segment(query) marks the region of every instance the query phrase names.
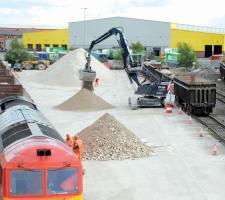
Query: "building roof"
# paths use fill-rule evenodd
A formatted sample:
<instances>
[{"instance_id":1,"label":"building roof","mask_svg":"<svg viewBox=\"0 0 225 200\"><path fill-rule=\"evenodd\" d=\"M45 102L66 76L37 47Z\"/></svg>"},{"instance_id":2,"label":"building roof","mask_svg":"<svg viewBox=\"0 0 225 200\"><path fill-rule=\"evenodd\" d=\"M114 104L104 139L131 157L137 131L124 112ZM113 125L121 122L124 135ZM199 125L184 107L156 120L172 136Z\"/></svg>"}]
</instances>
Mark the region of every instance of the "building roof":
<instances>
[{"instance_id":1,"label":"building roof","mask_svg":"<svg viewBox=\"0 0 225 200\"><path fill-rule=\"evenodd\" d=\"M116 16L114 17L100 18L95 19L85 20L86 21L91 21L104 20L108 20L119 19L123 19L136 20L149 21L154 22L169 23L169 22L155 20L143 19L138 18L124 17ZM83 20L80 21L70 22L69 23L83 22Z\"/></svg>"},{"instance_id":2,"label":"building roof","mask_svg":"<svg viewBox=\"0 0 225 200\"><path fill-rule=\"evenodd\" d=\"M28 32L35 32L47 30L55 30L53 29L43 29L27 28L8 28L0 27L0 35L7 35L18 36L22 36L23 33Z\"/></svg>"}]
</instances>

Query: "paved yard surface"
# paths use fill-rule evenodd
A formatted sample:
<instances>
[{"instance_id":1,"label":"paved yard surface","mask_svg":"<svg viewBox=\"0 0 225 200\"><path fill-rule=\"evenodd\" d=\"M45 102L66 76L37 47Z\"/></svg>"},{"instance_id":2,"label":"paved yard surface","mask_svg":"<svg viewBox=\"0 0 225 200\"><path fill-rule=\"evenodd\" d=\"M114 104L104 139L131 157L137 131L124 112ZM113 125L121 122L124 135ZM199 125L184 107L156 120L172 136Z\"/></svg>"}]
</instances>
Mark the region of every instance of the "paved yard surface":
<instances>
[{"instance_id":1,"label":"paved yard surface","mask_svg":"<svg viewBox=\"0 0 225 200\"><path fill-rule=\"evenodd\" d=\"M140 109L133 111L128 108L127 101L128 97L133 93L132 88L124 71L115 71L116 79L114 85L101 85L96 89L96 93L114 106L111 110L84 113L80 112L68 112L57 110L54 107L61 103L77 92L79 88L63 88L46 86L39 84L35 84L29 79L29 75L40 72L34 71L26 71L19 73L20 79L38 106L44 114L52 123L64 138L67 133L74 134L92 123L105 113L107 112L114 116L129 129L135 133L140 138L154 148L155 155L146 159L117 161L85 161L84 164L86 171L84 178L84 200L190 200L223 200L225 197L225 161L224 157L225 147L218 143L216 144L220 152L219 156L212 156L211 153L216 140L210 136L208 132L204 128L204 137L198 137L201 125L194 121L189 125L189 117L183 113L182 116L178 114L178 108L174 109L172 114L166 114L164 108L156 108Z\"/></svg>"}]
</instances>

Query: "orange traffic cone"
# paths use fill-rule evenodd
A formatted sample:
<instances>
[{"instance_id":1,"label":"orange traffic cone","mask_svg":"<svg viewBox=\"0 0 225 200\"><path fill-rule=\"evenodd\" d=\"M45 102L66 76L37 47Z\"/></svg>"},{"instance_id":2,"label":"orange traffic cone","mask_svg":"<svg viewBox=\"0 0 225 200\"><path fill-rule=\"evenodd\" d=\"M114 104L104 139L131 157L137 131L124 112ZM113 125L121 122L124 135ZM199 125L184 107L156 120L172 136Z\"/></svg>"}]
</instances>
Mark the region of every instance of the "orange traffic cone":
<instances>
[{"instance_id":1,"label":"orange traffic cone","mask_svg":"<svg viewBox=\"0 0 225 200\"><path fill-rule=\"evenodd\" d=\"M182 109L180 108L178 112L178 114L180 114L181 116L182 112Z\"/></svg>"},{"instance_id":2,"label":"orange traffic cone","mask_svg":"<svg viewBox=\"0 0 225 200\"><path fill-rule=\"evenodd\" d=\"M213 146L212 155L218 155L219 153L218 148L217 150L216 142Z\"/></svg>"},{"instance_id":3,"label":"orange traffic cone","mask_svg":"<svg viewBox=\"0 0 225 200\"><path fill-rule=\"evenodd\" d=\"M166 113L172 113L173 105L171 104L167 104L165 105L166 109Z\"/></svg>"},{"instance_id":4,"label":"orange traffic cone","mask_svg":"<svg viewBox=\"0 0 225 200\"><path fill-rule=\"evenodd\" d=\"M192 124L192 118L190 114L189 120L189 124Z\"/></svg>"},{"instance_id":5,"label":"orange traffic cone","mask_svg":"<svg viewBox=\"0 0 225 200\"><path fill-rule=\"evenodd\" d=\"M199 137L204 137L203 132L203 128L200 129Z\"/></svg>"}]
</instances>

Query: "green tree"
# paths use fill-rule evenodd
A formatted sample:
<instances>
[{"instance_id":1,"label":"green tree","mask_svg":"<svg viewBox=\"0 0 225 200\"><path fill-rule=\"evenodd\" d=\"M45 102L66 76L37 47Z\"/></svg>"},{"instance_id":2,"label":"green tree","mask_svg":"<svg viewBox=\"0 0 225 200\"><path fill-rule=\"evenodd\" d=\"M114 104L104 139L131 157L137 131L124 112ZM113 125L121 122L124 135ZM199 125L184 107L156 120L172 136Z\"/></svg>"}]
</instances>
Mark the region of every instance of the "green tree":
<instances>
[{"instance_id":1,"label":"green tree","mask_svg":"<svg viewBox=\"0 0 225 200\"><path fill-rule=\"evenodd\" d=\"M121 49L118 48L114 50L113 53L113 59L116 60L121 60L122 58L122 53Z\"/></svg>"},{"instance_id":2,"label":"green tree","mask_svg":"<svg viewBox=\"0 0 225 200\"><path fill-rule=\"evenodd\" d=\"M131 47L133 51L133 53L137 54L140 53L144 53L145 49L145 48L138 40L136 43L132 43L131 46Z\"/></svg>"},{"instance_id":3,"label":"green tree","mask_svg":"<svg viewBox=\"0 0 225 200\"><path fill-rule=\"evenodd\" d=\"M13 66L15 63L17 59L20 63L26 60L32 59L32 55L27 52L21 43L19 43L17 38L15 38L11 41L10 46L10 50L8 51L7 52L5 56L5 60L12 64Z\"/></svg>"},{"instance_id":4,"label":"green tree","mask_svg":"<svg viewBox=\"0 0 225 200\"><path fill-rule=\"evenodd\" d=\"M180 43L178 43L178 54L179 52L178 58L179 66L184 67L191 67L193 66L193 62L196 62L194 63L198 64L198 62L195 52L190 45L184 42Z\"/></svg>"}]
</instances>

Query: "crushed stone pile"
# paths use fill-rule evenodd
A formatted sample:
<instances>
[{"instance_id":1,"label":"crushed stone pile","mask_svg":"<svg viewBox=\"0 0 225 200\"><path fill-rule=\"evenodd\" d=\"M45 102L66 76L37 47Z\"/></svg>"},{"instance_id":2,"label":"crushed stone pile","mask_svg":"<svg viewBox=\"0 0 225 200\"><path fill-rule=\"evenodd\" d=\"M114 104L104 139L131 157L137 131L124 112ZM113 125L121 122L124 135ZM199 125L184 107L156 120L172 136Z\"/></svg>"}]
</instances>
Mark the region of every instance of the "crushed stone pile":
<instances>
[{"instance_id":1,"label":"crushed stone pile","mask_svg":"<svg viewBox=\"0 0 225 200\"><path fill-rule=\"evenodd\" d=\"M113 160L134 159L138 158L147 157L153 155L154 153L150 146L145 145L147 144L142 143L140 139L136 137L136 135L130 131L110 114L106 113L94 123L80 132L78 134L82 140L84 145L84 149L83 160Z\"/></svg>"},{"instance_id":2,"label":"crushed stone pile","mask_svg":"<svg viewBox=\"0 0 225 200\"><path fill-rule=\"evenodd\" d=\"M91 91L84 88L85 89L82 89L77 93L73 96L55 108L62 110L69 111L83 111L83 112L103 110L106 109L111 109L112 107L111 105L98 96L96 95L92 92Z\"/></svg>"},{"instance_id":3,"label":"crushed stone pile","mask_svg":"<svg viewBox=\"0 0 225 200\"><path fill-rule=\"evenodd\" d=\"M65 87L80 87L82 83L83 82L79 80L79 69L83 69L86 63L86 59L85 56L87 52L83 49L82 48L71 51L67 54L58 60L54 63L47 69L42 72L37 74L32 77L31 76L32 81L43 84ZM92 56L91 59L91 65L92 69L96 71L97 77L99 78L100 82L100 83L104 83L106 84L111 81L113 80L113 73L100 62Z\"/></svg>"}]
</instances>

